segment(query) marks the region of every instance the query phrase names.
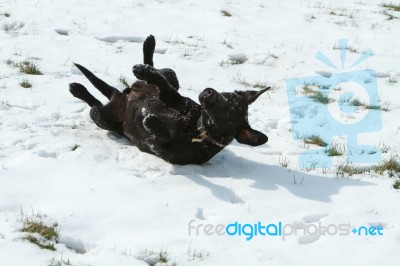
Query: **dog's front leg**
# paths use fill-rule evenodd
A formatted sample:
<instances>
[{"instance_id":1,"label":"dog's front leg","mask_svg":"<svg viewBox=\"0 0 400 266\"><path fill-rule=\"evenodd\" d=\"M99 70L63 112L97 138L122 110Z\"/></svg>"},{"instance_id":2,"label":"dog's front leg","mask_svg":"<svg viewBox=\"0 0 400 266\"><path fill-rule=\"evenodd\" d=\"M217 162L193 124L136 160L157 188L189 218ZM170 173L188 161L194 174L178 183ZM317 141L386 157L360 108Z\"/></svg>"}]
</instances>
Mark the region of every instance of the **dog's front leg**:
<instances>
[{"instance_id":1,"label":"dog's front leg","mask_svg":"<svg viewBox=\"0 0 400 266\"><path fill-rule=\"evenodd\" d=\"M147 131L151 134L155 136L156 140L158 140L165 143L169 141L171 137L168 129L165 125L160 119L159 117L153 114L151 114L146 116L143 120L143 125L146 130Z\"/></svg>"},{"instance_id":2,"label":"dog's front leg","mask_svg":"<svg viewBox=\"0 0 400 266\"><path fill-rule=\"evenodd\" d=\"M173 105L181 101L183 97L179 94L176 90L166 79L166 78L156 71L152 66L139 64L133 67L133 73L138 79L143 80L150 84L156 85L158 87L160 94L160 100L170 105Z\"/></svg>"}]
</instances>

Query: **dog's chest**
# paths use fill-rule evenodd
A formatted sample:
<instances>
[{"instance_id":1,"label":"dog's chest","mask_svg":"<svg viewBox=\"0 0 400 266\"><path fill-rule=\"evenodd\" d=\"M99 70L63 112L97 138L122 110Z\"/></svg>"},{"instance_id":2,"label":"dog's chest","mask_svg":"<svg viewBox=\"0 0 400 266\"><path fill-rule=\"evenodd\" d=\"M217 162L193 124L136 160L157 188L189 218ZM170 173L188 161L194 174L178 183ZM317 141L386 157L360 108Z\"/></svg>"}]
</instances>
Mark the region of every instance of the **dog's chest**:
<instances>
[{"instance_id":1,"label":"dog's chest","mask_svg":"<svg viewBox=\"0 0 400 266\"><path fill-rule=\"evenodd\" d=\"M150 115L156 115L161 121L167 125L178 127L184 127L181 129L184 129L192 124L195 124L200 114L195 105L189 101L186 100L181 103L174 106L167 105L159 100L158 97L153 97L148 99L147 99L141 110L143 117Z\"/></svg>"}]
</instances>

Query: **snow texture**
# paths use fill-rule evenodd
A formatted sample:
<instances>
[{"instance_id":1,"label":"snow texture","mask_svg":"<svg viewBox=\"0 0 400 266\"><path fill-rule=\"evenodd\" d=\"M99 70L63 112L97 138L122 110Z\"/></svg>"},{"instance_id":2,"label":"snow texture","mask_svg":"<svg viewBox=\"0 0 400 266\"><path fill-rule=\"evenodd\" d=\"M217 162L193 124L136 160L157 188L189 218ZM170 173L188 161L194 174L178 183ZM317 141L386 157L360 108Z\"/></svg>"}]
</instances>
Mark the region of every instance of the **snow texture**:
<instances>
[{"instance_id":1,"label":"snow texture","mask_svg":"<svg viewBox=\"0 0 400 266\"><path fill-rule=\"evenodd\" d=\"M400 13L383 7L381 0L339 1L311 0L264 1L260 0L238 1L123 0L107 1L1 0L0 7L0 265L5 266L19 266L62 265L54 263L69 260L72 265L108 266L113 265L314 265L400 265L400 193L392 187L396 177L371 173L357 174L347 178L337 177L336 168L347 160L344 156L334 157L332 169L304 169L298 163L299 154L315 147L293 137L285 81L297 77L320 75L328 77L339 71L316 60L315 55L320 50L334 65L341 66L340 50L336 47L339 39L347 39L349 43L345 66L347 70L369 48L373 55L352 70L375 69L381 103L387 104L389 111L381 111L383 130L358 135L358 143L389 148L381 156L386 159L399 154L400 150L400 85ZM68 83L81 82L97 98L105 104L106 100L74 66L73 62L80 63L120 90L126 87L118 81L122 75L131 83L135 80L131 71L133 65L142 63L142 42L150 33L157 37L157 48L153 59L157 68L169 67L175 70L180 81L180 93L197 101L199 93L208 86L221 92L252 89L252 84L266 84L274 88L249 107L249 120L252 127L267 134L270 139L267 144L255 148L233 143L204 165L174 166L152 155L141 152L121 136L99 129L89 118L90 107L69 93ZM284 222L297 225L300 229L311 225L344 224L351 226L383 226L384 236L328 235L324 234L288 236L284 241L279 237L257 236L247 242L243 236L188 234L188 224L193 219L195 224L264 223ZM43 249L23 239L21 211L27 215L41 212L60 224L60 238L53 251ZM39 67L43 75L26 75L15 65L26 60L31 61ZM19 83L26 78L33 88L22 88ZM337 142L346 143L344 136L337 136ZM232 16L223 16L222 10L228 11ZM308 115L315 115L311 106ZM298 110L300 116L306 110Z\"/></svg>"}]
</instances>

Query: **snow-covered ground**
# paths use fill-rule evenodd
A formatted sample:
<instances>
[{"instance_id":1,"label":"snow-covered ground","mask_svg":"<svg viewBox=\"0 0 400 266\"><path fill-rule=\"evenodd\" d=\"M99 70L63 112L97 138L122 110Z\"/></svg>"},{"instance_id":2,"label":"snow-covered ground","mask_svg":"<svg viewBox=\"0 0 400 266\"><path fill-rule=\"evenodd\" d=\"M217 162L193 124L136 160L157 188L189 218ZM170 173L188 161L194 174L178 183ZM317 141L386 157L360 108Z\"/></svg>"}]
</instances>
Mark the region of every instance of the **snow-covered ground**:
<instances>
[{"instance_id":1,"label":"snow-covered ground","mask_svg":"<svg viewBox=\"0 0 400 266\"><path fill-rule=\"evenodd\" d=\"M369 48L373 55L351 70L375 69L380 102L389 111L378 111L382 121L382 129L357 135L359 143L374 145L382 152L382 159L396 158L400 151L400 34L400 13L381 6L381 0L339 1L245 1L117 0L111 1L1 0L0 8L0 265L6 265L159 265L400 265L400 195L393 185L397 177L377 174L373 171L344 178L336 175L338 167L346 161L346 155L334 157L332 168L305 168L298 163L299 154L318 147L293 138L286 80L295 78L344 72ZM124 138L100 129L90 120L88 106L68 93L68 84L75 81L85 84L96 97L106 102L71 63L76 62L84 65L106 81L122 90L121 76L131 83L135 80L131 71L133 65L142 62L142 42L150 33L157 37L156 67L171 67L176 71L181 84L180 93L195 100L205 87L226 91L250 89L243 84L266 83L274 87L250 107L249 124L270 136L268 144L253 148L233 143L203 166L175 166L151 155L141 152ZM297 236L256 236L247 241L246 236L208 235L204 233L204 225L230 224L235 223L296 224ZM25 221L37 216L46 224L58 223L59 239L54 251L43 249L23 239L28 234L21 231ZM344 235L304 235L305 228L341 225L352 229L362 227L380 229L383 235L348 234ZM318 50L335 65L342 66L338 39L348 39L348 48L344 68L333 69L315 58ZM28 75L20 72L16 64L27 60L38 66L43 75ZM26 78L33 88L22 88L19 83ZM236 65L230 58L245 58ZM346 140L338 136L338 142Z\"/></svg>"}]
</instances>

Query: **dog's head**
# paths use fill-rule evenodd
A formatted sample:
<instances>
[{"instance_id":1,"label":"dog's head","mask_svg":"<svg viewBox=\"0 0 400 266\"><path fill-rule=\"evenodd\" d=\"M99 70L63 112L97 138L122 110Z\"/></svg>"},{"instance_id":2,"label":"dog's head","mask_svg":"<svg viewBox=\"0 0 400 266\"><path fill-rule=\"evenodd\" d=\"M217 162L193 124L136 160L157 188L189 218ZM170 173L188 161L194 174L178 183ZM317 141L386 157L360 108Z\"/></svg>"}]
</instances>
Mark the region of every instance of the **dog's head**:
<instances>
[{"instance_id":1,"label":"dog's head","mask_svg":"<svg viewBox=\"0 0 400 266\"><path fill-rule=\"evenodd\" d=\"M206 88L199 96L199 100L203 109L202 114L201 122L205 132L215 140L224 142L226 141L230 142L234 138L240 143L255 146L262 145L268 141L268 137L264 134L251 128L248 121L248 106L252 103L263 93L269 89L268 88L258 91L236 91L232 93L219 93L215 90L211 88Z\"/></svg>"}]
</instances>

